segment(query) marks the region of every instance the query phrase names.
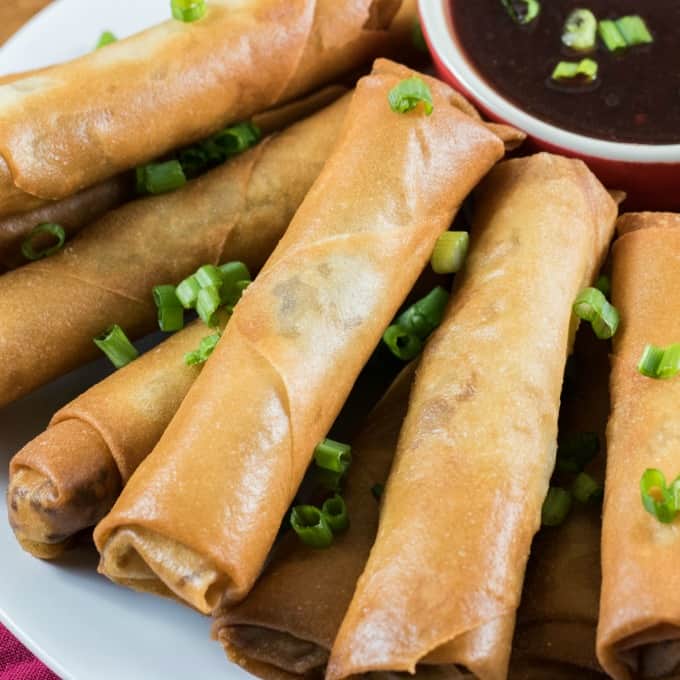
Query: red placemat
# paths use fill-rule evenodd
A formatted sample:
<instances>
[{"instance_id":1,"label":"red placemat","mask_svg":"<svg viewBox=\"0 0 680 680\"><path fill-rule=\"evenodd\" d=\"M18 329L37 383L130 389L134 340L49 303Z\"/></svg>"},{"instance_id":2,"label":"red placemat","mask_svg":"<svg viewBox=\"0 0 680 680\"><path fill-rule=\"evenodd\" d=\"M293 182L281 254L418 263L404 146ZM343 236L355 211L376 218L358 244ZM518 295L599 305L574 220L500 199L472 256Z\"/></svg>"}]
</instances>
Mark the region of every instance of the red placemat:
<instances>
[{"instance_id":1,"label":"red placemat","mask_svg":"<svg viewBox=\"0 0 680 680\"><path fill-rule=\"evenodd\" d=\"M0 680L59 680L59 678L35 657L17 640L11 635L7 629L0 625Z\"/></svg>"}]
</instances>

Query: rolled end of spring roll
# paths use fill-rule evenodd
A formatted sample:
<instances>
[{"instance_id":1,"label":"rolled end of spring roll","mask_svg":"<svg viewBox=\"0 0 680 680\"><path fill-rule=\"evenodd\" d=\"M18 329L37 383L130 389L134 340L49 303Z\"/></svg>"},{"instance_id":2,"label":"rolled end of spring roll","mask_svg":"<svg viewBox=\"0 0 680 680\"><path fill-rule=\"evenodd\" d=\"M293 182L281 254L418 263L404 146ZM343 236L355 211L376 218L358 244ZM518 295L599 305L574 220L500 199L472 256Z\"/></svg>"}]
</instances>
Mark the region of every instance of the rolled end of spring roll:
<instances>
[{"instance_id":1,"label":"rolled end of spring roll","mask_svg":"<svg viewBox=\"0 0 680 680\"><path fill-rule=\"evenodd\" d=\"M546 154L501 163L486 177L477 196L471 248L444 319L425 347L386 491L377 539L333 648L327 678L334 680L372 671L415 671L428 664L456 665L483 680L502 680L506 676L515 617L531 542L539 526L542 505L554 465L561 383L573 332L572 305L579 291L593 281L608 249L617 210L614 201L583 163Z\"/></svg>"},{"instance_id":2,"label":"rolled end of spring roll","mask_svg":"<svg viewBox=\"0 0 680 680\"><path fill-rule=\"evenodd\" d=\"M122 486L120 474L108 446L96 429L86 422L70 418L51 427L28 444L11 462L10 481L7 493L8 511L11 526L22 547L37 557L50 559L60 556L68 546L71 538L80 530L97 522L110 508L118 495Z\"/></svg>"},{"instance_id":3,"label":"rolled end of spring roll","mask_svg":"<svg viewBox=\"0 0 680 680\"><path fill-rule=\"evenodd\" d=\"M401 4L400 0L249 0L235 4L229 0L213 0L200 20L188 23L171 20L67 63L56 65L0 86L0 117L4 120L0 137L0 217L36 208L40 199L56 200L197 141L232 123L311 91L384 52L395 38L388 30Z\"/></svg>"},{"instance_id":4,"label":"rolled end of spring roll","mask_svg":"<svg viewBox=\"0 0 680 680\"><path fill-rule=\"evenodd\" d=\"M680 342L680 321L675 304L680 286L680 215L668 213L630 213L622 216L616 224L620 235L613 248L612 298L621 316L621 325L614 339L610 388L612 407L607 432L608 451L602 536L602 587L597 642L598 657L606 671L617 680L677 677L680 671L680 573L677 569L679 538L677 519L665 524L644 509L639 488L646 469L660 470L670 485L680 471L680 383L677 377L664 380L646 377L637 368L647 344L663 347Z\"/></svg>"},{"instance_id":5,"label":"rolled end of spring roll","mask_svg":"<svg viewBox=\"0 0 680 680\"><path fill-rule=\"evenodd\" d=\"M77 532L95 525L112 507L122 488L139 464L153 448L198 374L199 366L186 366L183 355L196 349L202 338L214 332L201 323L196 322L97 384L56 413L47 429L16 454L10 464L10 477L7 498L10 522L18 540L28 552L45 559L57 557L69 546L70 540Z\"/></svg>"},{"instance_id":6,"label":"rolled end of spring roll","mask_svg":"<svg viewBox=\"0 0 680 680\"><path fill-rule=\"evenodd\" d=\"M94 535L102 557L100 571L120 582L126 577L120 559L125 545L136 566L143 559L148 571L140 576L138 587L145 590L152 574L171 592L205 613L213 610L222 596L237 602L247 594L259 573L318 442L325 437L365 362L429 258L437 238L449 225L462 199L503 153L503 142L480 122L460 110L462 100L448 86L381 59L371 75L359 82L340 136L328 161L263 271L246 292L213 355L153 453L136 472L111 513L98 526ZM402 80L419 76L430 87L435 107L430 116L423 108L402 114L391 109L388 95Z\"/></svg>"},{"instance_id":7,"label":"rolled end of spring roll","mask_svg":"<svg viewBox=\"0 0 680 680\"><path fill-rule=\"evenodd\" d=\"M415 365L404 369L369 416L352 445L352 463L342 492L350 519L350 527L337 537L328 549L316 550L304 544L290 531L274 549L271 560L246 599L235 607L226 605L215 613L214 634L233 660L248 668L254 662L298 676L322 675L335 637L375 537L378 521L379 501L374 488L386 482L406 408Z\"/></svg>"}]
</instances>

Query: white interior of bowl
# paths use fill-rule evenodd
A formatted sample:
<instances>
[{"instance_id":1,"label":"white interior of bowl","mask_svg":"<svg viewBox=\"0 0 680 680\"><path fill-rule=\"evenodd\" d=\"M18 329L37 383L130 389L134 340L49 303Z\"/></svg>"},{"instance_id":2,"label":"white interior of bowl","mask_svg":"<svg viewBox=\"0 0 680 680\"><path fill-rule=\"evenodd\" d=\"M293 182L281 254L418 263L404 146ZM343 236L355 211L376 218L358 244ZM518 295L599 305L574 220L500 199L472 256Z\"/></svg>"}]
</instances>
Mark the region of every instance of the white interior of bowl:
<instances>
[{"instance_id":1,"label":"white interior of bowl","mask_svg":"<svg viewBox=\"0 0 680 680\"><path fill-rule=\"evenodd\" d=\"M481 106L496 113L499 118L525 131L534 138L579 154L611 160L641 163L680 163L680 144L666 145L655 145L613 142L593 138L567 131L549 124L530 115L501 96L480 77L466 57L462 48L458 43L450 24L449 0L419 0L419 8L423 28L434 50L444 65L456 78L478 101ZM456 0L470 2L475 0Z\"/></svg>"}]
</instances>

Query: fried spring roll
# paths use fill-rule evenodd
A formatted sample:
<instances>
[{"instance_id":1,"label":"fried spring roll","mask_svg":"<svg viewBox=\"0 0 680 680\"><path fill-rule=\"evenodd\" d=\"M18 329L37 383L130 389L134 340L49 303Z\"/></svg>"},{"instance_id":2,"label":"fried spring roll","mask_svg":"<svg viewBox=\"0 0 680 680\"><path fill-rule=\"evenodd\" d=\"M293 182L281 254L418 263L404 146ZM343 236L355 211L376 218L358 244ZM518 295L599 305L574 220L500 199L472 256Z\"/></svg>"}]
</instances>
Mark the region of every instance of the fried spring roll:
<instances>
[{"instance_id":1,"label":"fried spring roll","mask_svg":"<svg viewBox=\"0 0 680 680\"><path fill-rule=\"evenodd\" d=\"M598 616L601 577L600 562L601 505L594 501L586 505L575 502L569 515L560 527L543 527L532 544L517 621L509 674L510 680L556 680L560 678L605 678L604 674L596 658L595 639ZM609 374L608 343L597 340L589 327L582 326L578 334L573 358L575 369L563 389L559 423L560 435L588 432L598 433L602 445L609 411L608 384ZM603 482L605 452L601 451L586 471L599 481ZM570 488L574 475L557 472L555 483L564 488Z\"/></svg>"},{"instance_id":2,"label":"fried spring roll","mask_svg":"<svg viewBox=\"0 0 680 680\"><path fill-rule=\"evenodd\" d=\"M210 135L226 125L295 98L384 53L393 38L388 31L402 0L231 0L211 0L202 19L188 23L171 20L76 59L0 86L0 217L35 208L40 199L57 200Z\"/></svg>"},{"instance_id":3,"label":"fried spring roll","mask_svg":"<svg viewBox=\"0 0 680 680\"><path fill-rule=\"evenodd\" d=\"M503 153L503 142L480 122L459 109L468 107L447 85L423 75L433 94L434 110L428 117L420 107L404 115L391 110L387 94L414 71L380 59L371 74L359 82L334 151L258 279L248 288L219 344L154 451L137 470L109 515L98 525L94 536L101 555L100 571L119 583L176 596L208 614L225 595L227 603L244 598L259 573L318 442L326 435L363 365L428 260L438 235L448 227L461 201Z\"/></svg>"},{"instance_id":4,"label":"fried spring roll","mask_svg":"<svg viewBox=\"0 0 680 680\"><path fill-rule=\"evenodd\" d=\"M606 252L616 216L616 204L584 164L546 153L500 164L481 185L468 259L442 324L424 350L384 500L378 536L333 649L326 676L332 680L372 671L415 671L419 664L456 665L484 680L500 680L506 676L516 609L519 603L526 561L554 464L560 391L573 326L572 303L581 288L591 283Z\"/></svg>"},{"instance_id":5,"label":"fried spring roll","mask_svg":"<svg viewBox=\"0 0 680 680\"><path fill-rule=\"evenodd\" d=\"M97 384L55 413L47 429L26 445L10 462L10 477L7 498L10 523L21 545L36 556L46 559L58 557L68 545L71 537L79 531L95 524L111 509L122 488L136 468L156 444L199 372L199 367L185 365L184 355L196 349L202 339L211 332L203 323L196 322Z\"/></svg>"},{"instance_id":6,"label":"fried spring roll","mask_svg":"<svg viewBox=\"0 0 680 680\"><path fill-rule=\"evenodd\" d=\"M56 223L62 226L69 240L85 226L134 197L134 177L129 173L123 173L92 187L83 190L62 200L50 202L32 211L0 219L0 272L18 267L28 262L21 252L22 244L37 225L44 223ZM284 128L330 104L348 91L342 85L331 85L301 99L253 116L252 122L266 135Z\"/></svg>"},{"instance_id":7,"label":"fried spring roll","mask_svg":"<svg viewBox=\"0 0 680 680\"><path fill-rule=\"evenodd\" d=\"M8 217L0 221L0 271L12 269L28 263L21 251L22 245L35 227L44 223L57 223L64 229L67 239L70 239L86 225L97 220L109 211L119 206L134 196L134 178L129 174L125 173L83 190L60 201L47 203L31 211ZM36 247L40 250L41 244L37 242Z\"/></svg>"},{"instance_id":8,"label":"fried spring roll","mask_svg":"<svg viewBox=\"0 0 680 680\"><path fill-rule=\"evenodd\" d=\"M262 142L258 146L173 193L132 202L107 215L79 235L58 254L0 276L0 355L7 358L0 369L0 406L99 355L91 339L116 322L134 339L152 330L156 324L156 310L150 293L154 285L178 282L204 264L240 259L256 271L270 254L321 169L340 130L350 98L343 98L323 111Z\"/></svg>"},{"instance_id":9,"label":"fried spring roll","mask_svg":"<svg viewBox=\"0 0 680 680\"><path fill-rule=\"evenodd\" d=\"M371 491L376 484L384 484L388 475L402 422L405 415L414 366L409 366L401 373L367 420L352 446L353 460L343 492L351 526L325 550L315 550L305 546L293 532L289 532L275 548L271 561L246 599L235 607L223 607L215 613L214 633L232 659L247 668L258 662L269 668L269 672L257 674L268 677L279 670L299 676L322 676L333 643L374 540L378 525L379 503Z\"/></svg>"},{"instance_id":10,"label":"fried spring roll","mask_svg":"<svg viewBox=\"0 0 680 680\"><path fill-rule=\"evenodd\" d=\"M640 496L640 480L647 467L662 470L670 484L680 469L680 419L678 412L680 385L679 379L656 380L644 376L636 369L646 345L666 346L680 341L680 319L673 310L680 282L680 215L659 213L634 213L621 216L617 226L621 235L613 249L613 302L621 314L621 325L613 341L612 371L610 388L612 409L607 430L608 453L602 539L602 589L597 643L598 657L606 671L617 680L636 678L675 678L680 672L680 578L676 563L678 552L678 523L663 524L643 509Z\"/></svg>"}]
</instances>

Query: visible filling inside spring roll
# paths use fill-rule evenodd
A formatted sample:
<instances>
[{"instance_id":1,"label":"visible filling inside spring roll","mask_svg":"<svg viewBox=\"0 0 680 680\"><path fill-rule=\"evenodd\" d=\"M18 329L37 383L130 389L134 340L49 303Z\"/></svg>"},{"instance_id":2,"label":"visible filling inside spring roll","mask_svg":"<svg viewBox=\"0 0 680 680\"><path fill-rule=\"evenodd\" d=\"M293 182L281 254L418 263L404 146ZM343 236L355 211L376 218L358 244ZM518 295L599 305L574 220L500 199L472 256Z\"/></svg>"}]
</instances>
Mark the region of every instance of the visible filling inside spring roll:
<instances>
[{"instance_id":1,"label":"visible filling inside spring roll","mask_svg":"<svg viewBox=\"0 0 680 680\"><path fill-rule=\"evenodd\" d=\"M675 680L680 672L680 634L676 626L664 624L660 624L621 642L618 648L618 654L621 660L633 670L639 678L659 680L664 679Z\"/></svg>"},{"instance_id":2,"label":"visible filling inside spring roll","mask_svg":"<svg viewBox=\"0 0 680 680\"><path fill-rule=\"evenodd\" d=\"M95 429L82 421L66 420L49 429L32 443L36 449L50 447L55 435L71 442L73 449L57 450L34 466L22 465L13 470L8 492L9 518L13 530L26 549L42 557L51 558L62 552L68 539L85 526L93 525L103 517L110 508L122 487L120 475L107 445ZM64 476L54 470L68 463L72 450L83 448L88 451L88 456L79 466L72 466L71 474Z\"/></svg>"}]
</instances>

